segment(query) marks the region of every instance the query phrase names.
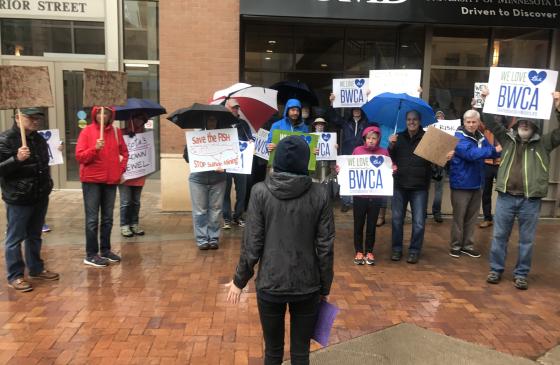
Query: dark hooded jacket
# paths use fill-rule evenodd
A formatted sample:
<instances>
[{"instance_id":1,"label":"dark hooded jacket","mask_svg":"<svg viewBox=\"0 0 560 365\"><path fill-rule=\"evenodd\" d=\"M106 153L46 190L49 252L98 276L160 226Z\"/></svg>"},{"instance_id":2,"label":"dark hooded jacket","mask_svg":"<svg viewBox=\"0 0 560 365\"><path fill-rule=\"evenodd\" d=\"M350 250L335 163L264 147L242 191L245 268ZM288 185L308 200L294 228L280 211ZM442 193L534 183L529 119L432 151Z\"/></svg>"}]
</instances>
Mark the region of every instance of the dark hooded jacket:
<instances>
[{"instance_id":1,"label":"dark hooded jacket","mask_svg":"<svg viewBox=\"0 0 560 365\"><path fill-rule=\"evenodd\" d=\"M414 151L420 142L425 132L420 128L417 134L411 137L408 131L406 130L397 134L397 142L389 146L389 154L393 162L397 166L397 170L394 176L394 187L407 190L428 190L429 188L432 171L432 166L430 162L414 154Z\"/></svg>"},{"instance_id":2,"label":"dark hooded jacket","mask_svg":"<svg viewBox=\"0 0 560 365\"><path fill-rule=\"evenodd\" d=\"M252 190L248 209L241 254L234 278L234 284L239 288L244 288L254 273L254 267L259 261L259 269L256 281L256 290L266 295L286 297L293 296L302 296L315 293L328 296L333 278L333 246L335 231L333 212L327 195L321 186L312 182L309 176L273 172L262 182L255 185Z\"/></svg>"},{"instance_id":3,"label":"dark hooded jacket","mask_svg":"<svg viewBox=\"0 0 560 365\"><path fill-rule=\"evenodd\" d=\"M327 117L329 122L334 124L341 130L341 146L340 151L342 155L351 155L355 148L363 144L362 134L364 129L368 127L368 122L363 111L362 114L362 118L356 122L351 115L348 119L342 118L331 106L327 110Z\"/></svg>"},{"instance_id":4,"label":"dark hooded jacket","mask_svg":"<svg viewBox=\"0 0 560 365\"><path fill-rule=\"evenodd\" d=\"M273 130L283 130L293 132L298 132L309 133L309 126L304 123L300 116L299 124L295 125L294 127L289 119L288 114L289 109L294 108L299 108L301 113L301 103L296 99L289 99L286 104L284 111L283 118L279 120L272 124L269 135L267 143L271 143L273 135Z\"/></svg>"}]
</instances>

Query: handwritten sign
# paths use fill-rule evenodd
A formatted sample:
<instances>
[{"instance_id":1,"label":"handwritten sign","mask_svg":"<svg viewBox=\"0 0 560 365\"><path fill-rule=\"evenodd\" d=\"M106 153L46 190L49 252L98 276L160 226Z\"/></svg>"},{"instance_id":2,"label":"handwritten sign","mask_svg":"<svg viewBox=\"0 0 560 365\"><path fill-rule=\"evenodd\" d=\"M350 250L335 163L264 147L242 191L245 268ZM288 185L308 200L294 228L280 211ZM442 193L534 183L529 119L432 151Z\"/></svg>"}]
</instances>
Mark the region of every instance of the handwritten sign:
<instances>
[{"instance_id":1,"label":"handwritten sign","mask_svg":"<svg viewBox=\"0 0 560 365\"><path fill-rule=\"evenodd\" d=\"M475 108L482 108L484 103L481 93L483 89L488 87L488 83L480 83L480 82L474 84L474 94L475 104L472 106Z\"/></svg>"},{"instance_id":2,"label":"handwritten sign","mask_svg":"<svg viewBox=\"0 0 560 365\"><path fill-rule=\"evenodd\" d=\"M360 107L367 102L367 92L369 88L369 79L365 78L357 78L355 79L333 79L333 92L336 97L333 104L333 108L350 107Z\"/></svg>"},{"instance_id":3,"label":"handwritten sign","mask_svg":"<svg viewBox=\"0 0 560 365\"><path fill-rule=\"evenodd\" d=\"M127 74L124 72L95 70L91 69L84 69L84 83L83 106L90 107L95 105L102 106L118 106L125 105L127 100Z\"/></svg>"},{"instance_id":4,"label":"handwritten sign","mask_svg":"<svg viewBox=\"0 0 560 365\"><path fill-rule=\"evenodd\" d=\"M123 175L124 180L129 180L148 175L156 171L155 147L153 131L148 131L143 133L138 133L131 137L127 135L122 135L127 146L129 155L126 171Z\"/></svg>"},{"instance_id":5,"label":"handwritten sign","mask_svg":"<svg viewBox=\"0 0 560 365\"><path fill-rule=\"evenodd\" d=\"M0 66L0 110L33 107L53 107L54 103L51 91L49 72L46 66L35 67L23 66Z\"/></svg>"},{"instance_id":6,"label":"handwritten sign","mask_svg":"<svg viewBox=\"0 0 560 365\"><path fill-rule=\"evenodd\" d=\"M254 134L255 144L255 148L254 155L258 157L268 161L269 159L269 153L267 147L267 143L269 135L270 132L266 130L261 128L261 130L260 128L255 136Z\"/></svg>"},{"instance_id":7,"label":"handwritten sign","mask_svg":"<svg viewBox=\"0 0 560 365\"><path fill-rule=\"evenodd\" d=\"M441 167L445 166L447 162L447 155L449 152L454 150L458 142L459 139L439 129L432 126L429 126L426 132L417 146L414 152L414 154Z\"/></svg>"},{"instance_id":8,"label":"handwritten sign","mask_svg":"<svg viewBox=\"0 0 560 365\"><path fill-rule=\"evenodd\" d=\"M317 146L318 140L318 136L313 134L306 133L300 132L294 132L282 130L273 130L272 143L278 145L279 141L286 137L293 135L299 136L304 139L307 143L310 149L310 157L308 167L308 171L315 171L316 161L316 156L314 152ZM276 149L270 154L269 163L269 167L274 160L274 156Z\"/></svg>"},{"instance_id":9,"label":"handwritten sign","mask_svg":"<svg viewBox=\"0 0 560 365\"><path fill-rule=\"evenodd\" d=\"M461 126L461 120L459 119L456 119L452 120L440 120L439 119L437 123L430 125L441 130L453 136L455 135L455 131ZM423 129L427 132L427 127Z\"/></svg>"},{"instance_id":10,"label":"handwritten sign","mask_svg":"<svg viewBox=\"0 0 560 365\"><path fill-rule=\"evenodd\" d=\"M64 163L62 151L58 149L61 144L60 135L58 129L52 129L48 130L41 130L37 132L46 140L48 146L49 162L49 166L62 164Z\"/></svg>"},{"instance_id":11,"label":"handwritten sign","mask_svg":"<svg viewBox=\"0 0 560 365\"><path fill-rule=\"evenodd\" d=\"M213 171L219 169L239 168L241 165L241 161L239 143L237 129L234 128L224 129L193 131L186 132L186 139L189 156L191 172Z\"/></svg>"},{"instance_id":12,"label":"handwritten sign","mask_svg":"<svg viewBox=\"0 0 560 365\"><path fill-rule=\"evenodd\" d=\"M250 175L252 172L253 157L255 150L255 145L253 141L239 141L240 155L241 162L239 168L230 168L226 170L228 173L243 174Z\"/></svg>"},{"instance_id":13,"label":"handwritten sign","mask_svg":"<svg viewBox=\"0 0 560 365\"><path fill-rule=\"evenodd\" d=\"M330 133L324 132L322 133L312 133L318 136L318 141L317 145L318 153L316 156L316 161L331 160L336 160L337 154L336 145L337 137L337 133Z\"/></svg>"},{"instance_id":14,"label":"handwritten sign","mask_svg":"<svg viewBox=\"0 0 560 365\"><path fill-rule=\"evenodd\" d=\"M419 93L418 89L421 84L421 70L407 69L399 69L395 70L370 70L369 83L370 93L367 100L371 100L373 97L385 92L400 93L406 93L411 96L419 97Z\"/></svg>"},{"instance_id":15,"label":"handwritten sign","mask_svg":"<svg viewBox=\"0 0 560 365\"><path fill-rule=\"evenodd\" d=\"M337 157L337 164L339 168L337 179L340 186L340 195L348 196L350 195L373 196L393 196L393 181L392 162L390 157L379 155L344 155Z\"/></svg>"},{"instance_id":16,"label":"handwritten sign","mask_svg":"<svg viewBox=\"0 0 560 365\"><path fill-rule=\"evenodd\" d=\"M549 119L551 113L553 101L551 94L555 89L558 76L558 71L536 69L520 68L508 68L494 67L490 69L490 74L488 84L489 94L484 105L484 113L541 119Z\"/></svg>"}]
</instances>

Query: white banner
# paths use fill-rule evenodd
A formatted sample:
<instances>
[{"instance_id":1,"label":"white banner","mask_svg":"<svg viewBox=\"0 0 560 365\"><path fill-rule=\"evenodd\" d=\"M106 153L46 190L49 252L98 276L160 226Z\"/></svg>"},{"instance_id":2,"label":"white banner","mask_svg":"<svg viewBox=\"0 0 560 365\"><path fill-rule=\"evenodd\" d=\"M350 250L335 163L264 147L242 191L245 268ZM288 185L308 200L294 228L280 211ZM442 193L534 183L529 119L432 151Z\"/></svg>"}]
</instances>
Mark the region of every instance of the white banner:
<instances>
[{"instance_id":1,"label":"white banner","mask_svg":"<svg viewBox=\"0 0 560 365\"><path fill-rule=\"evenodd\" d=\"M419 93L418 89L421 85L421 70L409 69L399 69L395 70L370 70L369 81L370 94L367 96L370 101L373 97L385 92L398 93L406 93L411 96L419 97Z\"/></svg>"},{"instance_id":2,"label":"white banner","mask_svg":"<svg viewBox=\"0 0 560 365\"><path fill-rule=\"evenodd\" d=\"M488 87L488 83L480 83L480 82L474 84L474 94L475 104L472 106L475 108L482 108L484 103L482 98L481 93L483 89Z\"/></svg>"},{"instance_id":3,"label":"white banner","mask_svg":"<svg viewBox=\"0 0 560 365\"><path fill-rule=\"evenodd\" d=\"M340 186L340 196L356 195L367 196L393 196L393 181L392 162L389 156L375 155L344 155L337 157L337 165L339 168L337 179Z\"/></svg>"},{"instance_id":4,"label":"white banner","mask_svg":"<svg viewBox=\"0 0 560 365\"><path fill-rule=\"evenodd\" d=\"M431 125L449 134L454 136L455 132L461 125L461 120L459 119L455 119L453 120L440 120L439 119L437 123ZM423 128L426 132L427 128Z\"/></svg>"},{"instance_id":5,"label":"white banner","mask_svg":"<svg viewBox=\"0 0 560 365\"><path fill-rule=\"evenodd\" d=\"M330 133L324 132L322 133L315 133L318 137L318 142L317 146L318 150L318 154L316 156L316 161L329 160L336 160L337 156L336 144L337 138L337 133Z\"/></svg>"},{"instance_id":6,"label":"white banner","mask_svg":"<svg viewBox=\"0 0 560 365\"><path fill-rule=\"evenodd\" d=\"M360 107L367 102L367 92L369 88L369 79L365 78L354 78L352 79L333 79L333 92L336 97L333 104L333 108L350 107Z\"/></svg>"},{"instance_id":7,"label":"white banner","mask_svg":"<svg viewBox=\"0 0 560 365\"><path fill-rule=\"evenodd\" d=\"M61 20L74 20L105 21L105 0L86 0L64 1L24 0L4 0L0 2L0 9L1 17L8 18L50 19Z\"/></svg>"},{"instance_id":8,"label":"white banner","mask_svg":"<svg viewBox=\"0 0 560 365\"><path fill-rule=\"evenodd\" d=\"M123 175L124 180L129 180L148 175L156 171L155 147L153 131L146 131L148 132L138 133L131 137L128 135L122 135L127 146L129 156L126 171Z\"/></svg>"},{"instance_id":9,"label":"white banner","mask_svg":"<svg viewBox=\"0 0 560 365\"><path fill-rule=\"evenodd\" d=\"M63 164L64 162L63 157L63 153L58 149L61 145L60 135L58 129L53 129L49 130L41 130L37 132L46 140L48 145L49 161L49 166Z\"/></svg>"},{"instance_id":10,"label":"white banner","mask_svg":"<svg viewBox=\"0 0 560 365\"><path fill-rule=\"evenodd\" d=\"M489 94L486 98L483 111L487 113L502 115L540 119L549 119L551 113L553 101L551 94L555 91L558 75L558 71L522 68L508 68L494 67L490 69L490 74L488 84Z\"/></svg>"},{"instance_id":11,"label":"white banner","mask_svg":"<svg viewBox=\"0 0 560 365\"><path fill-rule=\"evenodd\" d=\"M236 168L241 166L240 152L237 129L234 128L224 129L193 131L186 132L186 138L190 164L190 171L194 172L213 171L217 169L221 169Z\"/></svg>"},{"instance_id":12,"label":"white banner","mask_svg":"<svg viewBox=\"0 0 560 365\"><path fill-rule=\"evenodd\" d=\"M240 153L241 163L238 168L230 168L226 170L228 173L243 174L250 175L252 171L253 157L255 150L255 144L251 141L239 141L239 146L241 154Z\"/></svg>"},{"instance_id":13,"label":"white banner","mask_svg":"<svg viewBox=\"0 0 560 365\"><path fill-rule=\"evenodd\" d=\"M267 148L267 144L268 138L270 132L266 130L261 128L255 136L254 134L255 142L255 150L254 152L255 156L256 156L268 161L269 159L269 152Z\"/></svg>"}]
</instances>

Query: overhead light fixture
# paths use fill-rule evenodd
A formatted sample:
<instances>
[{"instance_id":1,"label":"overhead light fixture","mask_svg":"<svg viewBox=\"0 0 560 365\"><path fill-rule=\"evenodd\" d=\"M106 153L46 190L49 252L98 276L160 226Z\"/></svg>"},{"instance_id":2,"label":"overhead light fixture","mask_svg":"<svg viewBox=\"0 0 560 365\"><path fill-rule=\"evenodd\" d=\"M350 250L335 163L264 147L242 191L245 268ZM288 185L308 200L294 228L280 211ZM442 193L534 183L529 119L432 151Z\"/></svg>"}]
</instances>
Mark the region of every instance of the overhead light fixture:
<instances>
[{"instance_id":1,"label":"overhead light fixture","mask_svg":"<svg viewBox=\"0 0 560 365\"><path fill-rule=\"evenodd\" d=\"M328 67L328 64L324 64L324 63L320 65L323 69L324 68Z\"/></svg>"},{"instance_id":2,"label":"overhead light fixture","mask_svg":"<svg viewBox=\"0 0 560 365\"><path fill-rule=\"evenodd\" d=\"M270 58L272 57L265 57L265 61L266 59L267 61L272 59Z\"/></svg>"},{"instance_id":3,"label":"overhead light fixture","mask_svg":"<svg viewBox=\"0 0 560 365\"><path fill-rule=\"evenodd\" d=\"M267 48L266 53L273 53L273 50L268 49Z\"/></svg>"},{"instance_id":4,"label":"overhead light fixture","mask_svg":"<svg viewBox=\"0 0 560 365\"><path fill-rule=\"evenodd\" d=\"M401 48L408 48L410 47L406 44L401 44Z\"/></svg>"},{"instance_id":5,"label":"overhead light fixture","mask_svg":"<svg viewBox=\"0 0 560 365\"><path fill-rule=\"evenodd\" d=\"M274 40L270 40L269 39L268 44L272 45L276 44L276 41Z\"/></svg>"},{"instance_id":6,"label":"overhead light fixture","mask_svg":"<svg viewBox=\"0 0 560 365\"><path fill-rule=\"evenodd\" d=\"M144 63L125 63L126 68L127 67L138 68L149 68L149 65Z\"/></svg>"}]
</instances>

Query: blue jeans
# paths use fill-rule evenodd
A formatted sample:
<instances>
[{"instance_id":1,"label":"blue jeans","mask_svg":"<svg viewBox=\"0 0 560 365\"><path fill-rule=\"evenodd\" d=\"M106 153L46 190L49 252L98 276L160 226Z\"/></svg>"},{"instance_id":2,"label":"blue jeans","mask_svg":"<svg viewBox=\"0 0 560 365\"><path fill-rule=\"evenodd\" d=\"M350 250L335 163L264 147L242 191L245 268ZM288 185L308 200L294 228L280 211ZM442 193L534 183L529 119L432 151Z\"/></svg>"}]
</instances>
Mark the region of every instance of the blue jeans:
<instances>
[{"instance_id":1,"label":"blue jeans","mask_svg":"<svg viewBox=\"0 0 560 365\"><path fill-rule=\"evenodd\" d=\"M406 207L410 202L412 214L412 234L410 242L409 253L420 253L423 244L428 194L428 190L406 190L395 187L392 200L392 250L398 252L403 252L403 227L406 214Z\"/></svg>"},{"instance_id":2,"label":"blue jeans","mask_svg":"<svg viewBox=\"0 0 560 365\"><path fill-rule=\"evenodd\" d=\"M120 205L120 226L131 225L137 225L139 221L139 213L141 205L141 193L144 186L129 186L122 184L119 185Z\"/></svg>"},{"instance_id":3,"label":"blue jeans","mask_svg":"<svg viewBox=\"0 0 560 365\"><path fill-rule=\"evenodd\" d=\"M240 219L245 210L245 201L247 191L247 187L248 175L238 174L226 173L226 187L224 199L223 204L223 216L224 220L228 221ZM235 182L236 201L233 214L232 218L231 205L231 194L232 182Z\"/></svg>"},{"instance_id":4,"label":"blue jeans","mask_svg":"<svg viewBox=\"0 0 560 365\"><path fill-rule=\"evenodd\" d=\"M434 195L432 205L432 213L435 217L437 215L441 215L441 208L442 200L444 185L444 181L443 177L440 181L436 180L434 182Z\"/></svg>"},{"instance_id":5,"label":"blue jeans","mask_svg":"<svg viewBox=\"0 0 560 365\"><path fill-rule=\"evenodd\" d=\"M40 256L42 243L41 234L48 206L48 197L32 205L18 205L6 204L7 222L7 230L5 242L5 257L8 283L24 275L25 265L27 264L30 274L40 274L44 269L44 264ZM21 244L25 239L25 263L21 252Z\"/></svg>"},{"instance_id":6,"label":"blue jeans","mask_svg":"<svg viewBox=\"0 0 560 365\"><path fill-rule=\"evenodd\" d=\"M98 183L89 183L83 182L82 186L85 212L86 257L93 257L99 253L103 254L111 250L110 236L113 224L113 212L116 195L116 191L117 185L113 185ZM101 219L98 217L101 212ZM99 233L99 241L98 238L98 231Z\"/></svg>"},{"instance_id":7,"label":"blue jeans","mask_svg":"<svg viewBox=\"0 0 560 365\"><path fill-rule=\"evenodd\" d=\"M533 244L540 212L541 204L541 199L536 198L532 199L528 199L522 196L515 196L504 193L499 193L495 211L493 237L491 246L490 263L490 270L503 274L506 259L508 244L515 218L517 217L519 229L519 247L518 258L514 272L514 277L527 277L531 267Z\"/></svg>"},{"instance_id":8,"label":"blue jeans","mask_svg":"<svg viewBox=\"0 0 560 365\"><path fill-rule=\"evenodd\" d=\"M353 201L352 196L340 196L342 203L345 206L351 206Z\"/></svg>"},{"instance_id":9,"label":"blue jeans","mask_svg":"<svg viewBox=\"0 0 560 365\"><path fill-rule=\"evenodd\" d=\"M189 183L192 205L192 212L195 238L198 246L208 243L217 243L219 239L221 223L221 216L226 184L225 180L213 183L204 183L196 182L189 178Z\"/></svg>"}]
</instances>

